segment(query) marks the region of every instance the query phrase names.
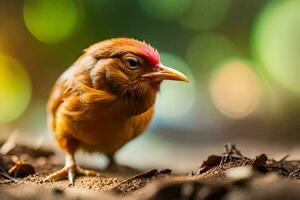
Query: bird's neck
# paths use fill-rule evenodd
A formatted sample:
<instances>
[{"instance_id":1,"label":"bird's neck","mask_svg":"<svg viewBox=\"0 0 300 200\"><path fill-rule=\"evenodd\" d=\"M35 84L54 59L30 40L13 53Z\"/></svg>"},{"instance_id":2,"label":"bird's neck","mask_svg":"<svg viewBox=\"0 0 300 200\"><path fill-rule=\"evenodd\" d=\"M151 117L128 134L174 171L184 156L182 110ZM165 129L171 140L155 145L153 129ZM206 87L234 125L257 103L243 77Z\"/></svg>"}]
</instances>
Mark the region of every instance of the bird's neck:
<instances>
[{"instance_id":1,"label":"bird's neck","mask_svg":"<svg viewBox=\"0 0 300 200\"><path fill-rule=\"evenodd\" d=\"M143 113L150 109L154 104L156 99L156 95L159 88L160 83L152 85L146 83L136 82L134 83L122 82L119 80L112 79L108 80L107 77L107 73L104 69L102 70L98 70L98 75L91 75L90 81L91 87L96 88L94 89L101 90L107 92L107 94L111 94L116 97L111 103L110 101L110 106L109 110L113 111L114 114L127 117L130 116L135 116Z\"/></svg>"},{"instance_id":2,"label":"bird's neck","mask_svg":"<svg viewBox=\"0 0 300 200\"><path fill-rule=\"evenodd\" d=\"M113 105L117 110L118 113L123 114L126 116L135 116L143 113L150 109L155 104L156 96L156 92L150 92L148 93L143 95L139 95L129 94L121 96L115 101Z\"/></svg>"}]
</instances>

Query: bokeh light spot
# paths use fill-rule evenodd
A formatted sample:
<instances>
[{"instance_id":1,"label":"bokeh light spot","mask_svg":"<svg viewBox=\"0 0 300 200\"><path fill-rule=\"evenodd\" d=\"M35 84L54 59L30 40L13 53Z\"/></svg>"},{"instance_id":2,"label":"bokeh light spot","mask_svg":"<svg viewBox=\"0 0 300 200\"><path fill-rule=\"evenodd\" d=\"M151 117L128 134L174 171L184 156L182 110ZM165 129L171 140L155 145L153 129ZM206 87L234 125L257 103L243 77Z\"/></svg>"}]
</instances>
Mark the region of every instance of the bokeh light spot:
<instances>
[{"instance_id":1,"label":"bokeh light spot","mask_svg":"<svg viewBox=\"0 0 300 200\"><path fill-rule=\"evenodd\" d=\"M278 82L291 91L300 95L300 77L299 79L300 71L300 0L291 0L289 1L271 1L269 5L263 10L256 24L253 34L253 54L262 64L267 73L271 75Z\"/></svg>"},{"instance_id":2,"label":"bokeh light spot","mask_svg":"<svg viewBox=\"0 0 300 200\"><path fill-rule=\"evenodd\" d=\"M185 118L190 113L194 106L196 99L196 88L195 79L191 71L185 62L181 59L173 54L161 52L161 60L164 65L171 67L184 73L191 81L187 84L183 82L171 81L164 81L161 86L161 91L158 95L158 97L155 109L156 115L159 119L165 120L165 122L176 123L177 119L179 121Z\"/></svg>"},{"instance_id":3,"label":"bokeh light spot","mask_svg":"<svg viewBox=\"0 0 300 200\"><path fill-rule=\"evenodd\" d=\"M24 7L23 11L24 19L26 26L31 33L39 40L46 43L56 43L61 41L66 38L72 34L75 28L78 21L79 15L79 9L77 5L71 0L26 0L24 3Z\"/></svg>"},{"instance_id":4,"label":"bokeh light spot","mask_svg":"<svg viewBox=\"0 0 300 200\"><path fill-rule=\"evenodd\" d=\"M189 28L190 29L197 30L210 29L215 27L221 23L228 12L231 5L231 0L193 0L190 4L189 8L185 15L180 19L180 23L185 27Z\"/></svg>"},{"instance_id":5,"label":"bokeh light spot","mask_svg":"<svg viewBox=\"0 0 300 200\"><path fill-rule=\"evenodd\" d=\"M140 5L145 12L151 16L155 18L162 19L174 19L179 17L182 16L189 6L190 2L190 0L175 0L177 1L171 0L154 1L150 0L139 0Z\"/></svg>"},{"instance_id":6,"label":"bokeh light spot","mask_svg":"<svg viewBox=\"0 0 300 200\"><path fill-rule=\"evenodd\" d=\"M238 54L236 49L232 42L228 39L222 35L214 33L206 33L197 36L192 39L189 43L187 48L186 57L188 62L195 70L197 77L201 77L202 73L205 76L217 65L225 59L231 57L235 56Z\"/></svg>"},{"instance_id":7,"label":"bokeh light spot","mask_svg":"<svg viewBox=\"0 0 300 200\"><path fill-rule=\"evenodd\" d=\"M0 124L4 124L13 120L19 117L23 113L27 106L30 100L31 94L31 84L30 79L27 73L24 68L19 62L12 58L3 54L0 54L0 111L1 109L0 116Z\"/></svg>"},{"instance_id":8,"label":"bokeh light spot","mask_svg":"<svg viewBox=\"0 0 300 200\"><path fill-rule=\"evenodd\" d=\"M242 60L237 59L233 59L224 63L217 69L212 74L210 81L209 87L212 100L215 105L219 111L229 118L233 118L237 119L247 116L253 112L257 106L260 100L261 94L261 88L260 83L255 73L251 68L250 64Z\"/></svg>"}]
</instances>

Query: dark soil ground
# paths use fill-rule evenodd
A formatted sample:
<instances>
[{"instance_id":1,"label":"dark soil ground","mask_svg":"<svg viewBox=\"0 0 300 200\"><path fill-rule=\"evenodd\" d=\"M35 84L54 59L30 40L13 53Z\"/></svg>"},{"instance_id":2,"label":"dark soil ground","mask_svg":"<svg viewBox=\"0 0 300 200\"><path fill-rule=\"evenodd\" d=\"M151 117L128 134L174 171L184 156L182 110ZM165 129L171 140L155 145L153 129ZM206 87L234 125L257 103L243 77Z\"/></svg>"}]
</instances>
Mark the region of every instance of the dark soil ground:
<instances>
[{"instance_id":1,"label":"dark soil ground","mask_svg":"<svg viewBox=\"0 0 300 200\"><path fill-rule=\"evenodd\" d=\"M294 200L300 200L300 161L292 161L285 157L277 161L269 158L264 154L259 155L254 158L249 158L243 155L235 146L229 144L225 146L225 153L218 155L211 155L198 168L181 175L173 175L171 169L154 169L144 172L139 172L129 168L121 172L105 171L100 172L103 176L96 177L90 176L76 178L75 185L69 185L68 180L63 180L54 182L43 182L43 179L52 172L62 167L53 151L40 148L36 149L19 144L13 146L0 155L0 200L9 199L44 199L48 200L57 199L95 199L112 200L116 199L137 200L145 199L148 200L163 200L167 199L184 200L248 200L275 199L281 200L285 199Z\"/></svg>"}]
</instances>

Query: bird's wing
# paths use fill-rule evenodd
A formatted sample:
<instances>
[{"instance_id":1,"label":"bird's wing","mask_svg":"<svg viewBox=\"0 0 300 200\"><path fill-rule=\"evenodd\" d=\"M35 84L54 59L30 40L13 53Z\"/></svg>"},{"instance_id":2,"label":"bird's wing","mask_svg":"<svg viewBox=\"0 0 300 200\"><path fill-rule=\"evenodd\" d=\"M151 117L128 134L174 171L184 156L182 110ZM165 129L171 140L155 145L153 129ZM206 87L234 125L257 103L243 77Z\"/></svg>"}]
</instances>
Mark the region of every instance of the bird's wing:
<instances>
[{"instance_id":1,"label":"bird's wing","mask_svg":"<svg viewBox=\"0 0 300 200\"><path fill-rule=\"evenodd\" d=\"M73 92L69 89L73 87L72 86L75 79L76 81L76 74L81 72L81 70L84 66L85 62L84 61L87 55L83 54L78 60L61 75L56 82L50 93L50 94L47 105L48 117L48 123L50 128L54 131L55 131L56 123L56 113L58 109L64 102L66 97L69 95L68 92Z\"/></svg>"},{"instance_id":2,"label":"bird's wing","mask_svg":"<svg viewBox=\"0 0 300 200\"><path fill-rule=\"evenodd\" d=\"M48 124L50 128L54 131L56 126L55 121L56 112L58 108L63 101L63 97L64 85L65 81L61 82L57 82L53 88L50 94L50 96L47 104L48 116Z\"/></svg>"},{"instance_id":3,"label":"bird's wing","mask_svg":"<svg viewBox=\"0 0 300 200\"><path fill-rule=\"evenodd\" d=\"M76 65L77 61L72 66L67 69L58 79L52 89L50 93L50 94L47 105L48 117L48 124L50 128L54 131L55 131L56 125L56 113L58 109L63 102L66 95L66 91L71 87L72 79L73 81L77 68L78 70L78 65Z\"/></svg>"},{"instance_id":4,"label":"bird's wing","mask_svg":"<svg viewBox=\"0 0 300 200\"><path fill-rule=\"evenodd\" d=\"M113 101L118 97L110 93L103 90L95 89L91 83L91 78L88 69L98 61L94 57L84 54L67 70L60 76L53 88L49 98L48 105L48 114L49 124L51 128L55 131L56 123L56 117L58 109L64 114L73 117L71 118L83 119L88 116L86 114L88 109L92 109L94 105L105 107L109 103Z\"/></svg>"}]
</instances>

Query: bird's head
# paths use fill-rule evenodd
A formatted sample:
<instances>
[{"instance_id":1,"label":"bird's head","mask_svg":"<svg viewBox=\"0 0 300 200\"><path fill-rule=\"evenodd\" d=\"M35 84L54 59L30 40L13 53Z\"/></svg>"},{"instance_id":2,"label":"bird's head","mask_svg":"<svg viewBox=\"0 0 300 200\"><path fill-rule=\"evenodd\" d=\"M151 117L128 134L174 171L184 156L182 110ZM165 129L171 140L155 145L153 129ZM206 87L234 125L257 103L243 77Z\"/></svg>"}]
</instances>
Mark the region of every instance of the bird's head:
<instances>
[{"instance_id":1,"label":"bird's head","mask_svg":"<svg viewBox=\"0 0 300 200\"><path fill-rule=\"evenodd\" d=\"M145 101L151 101L148 103L153 105L155 100L156 94L162 81L167 80L183 81L188 82L188 78L182 73L164 65L160 61L160 56L157 50L152 47L148 44L135 39L125 38L118 38L114 39L106 40L92 46L88 49L87 53L100 60L96 65L93 70L96 77L102 77L96 80L103 82L99 85L106 85L108 90L121 97L128 97L136 100ZM98 85L97 82L93 85Z\"/></svg>"}]
</instances>

